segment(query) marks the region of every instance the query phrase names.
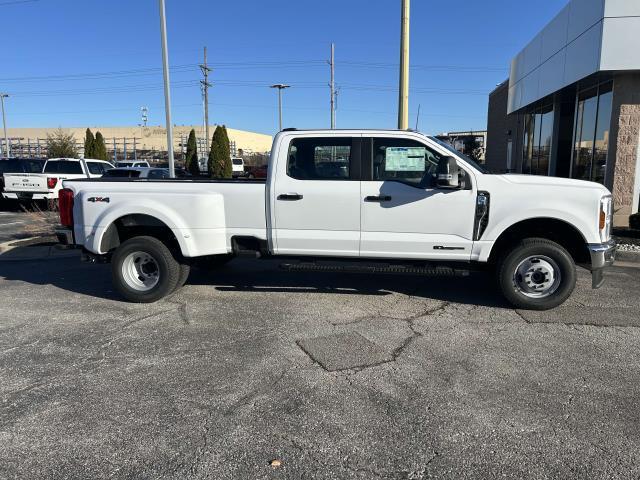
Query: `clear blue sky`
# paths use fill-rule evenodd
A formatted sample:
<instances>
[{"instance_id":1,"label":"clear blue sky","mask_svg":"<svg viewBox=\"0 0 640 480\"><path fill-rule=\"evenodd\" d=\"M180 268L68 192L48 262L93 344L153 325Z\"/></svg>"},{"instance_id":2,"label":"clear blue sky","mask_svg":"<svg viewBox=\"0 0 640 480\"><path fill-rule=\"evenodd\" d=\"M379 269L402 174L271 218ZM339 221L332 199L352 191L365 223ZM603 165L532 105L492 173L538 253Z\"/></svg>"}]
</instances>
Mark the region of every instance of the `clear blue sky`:
<instances>
[{"instance_id":1,"label":"clear blue sky","mask_svg":"<svg viewBox=\"0 0 640 480\"><path fill-rule=\"evenodd\" d=\"M276 94L266 86L281 82L293 85L284 95L284 125L302 128L329 127L328 57L330 41L336 43L336 83L340 89L337 114L337 127L395 128L397 120L397 76L400 0L230 0L224 1L166 0L174 123L179 124L202 124L202 103L198 80L203 45L208 46L214 86L210 91L210 121L236 128L273 134L277 126ZM140 106L149 106L149 125L164 125L158 2L154 0L0 0L3 45L0 72L0 90L12 95L7 104L9 126L31 127L137 125L140 121ZM410 123L413 128L417 109L421 104L420 130L432 133L486 127L487 93L508 76L509 60L562 8L567 1L469 0L449 1L413 0L411 23L411 69Z\"/></svg>"}]
</instances>

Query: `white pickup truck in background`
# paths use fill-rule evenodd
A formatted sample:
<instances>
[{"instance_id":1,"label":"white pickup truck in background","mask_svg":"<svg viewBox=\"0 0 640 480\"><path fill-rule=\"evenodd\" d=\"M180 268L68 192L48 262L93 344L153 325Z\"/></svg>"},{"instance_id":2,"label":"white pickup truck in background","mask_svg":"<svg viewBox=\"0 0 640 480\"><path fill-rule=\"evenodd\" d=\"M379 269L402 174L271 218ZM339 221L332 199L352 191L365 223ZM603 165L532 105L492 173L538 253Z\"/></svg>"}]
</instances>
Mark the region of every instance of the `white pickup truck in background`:
<instances>
[{"instance_id":1,"label":"white pickup truck in background","mask_svg":"<svg viewBox=\"0 0 640 480\"><path fill-rule=\"evenodd\" d=\"M57 200L59 191L64 180L80 178L100 178L105 171L115 167L107 161L92 159L58 158L47 159L44 165L43 173L30 173L4 174L4 187L3 196L8 199L23 200Z\"/></svg>"},{"instance_id":2,"label":"white pickup truck in background","mask_svg":"<svg viewBox=\"0 0 640 480\"><path fill-rule=\"evenodd\" d=\"M114 286L127 300L146 303L160 299L183 285L193 263L220 264L236 255L257 258L281 257L289 270L377 272L456 276L478 269L494 272L504 297L518 308L547 309L559 305L571 295L576 282L576 263L591 270L594 289L603 283L603 269L614 262L615 245L610 236L612 209L611 193L600 184L569 179L522 175L493 175L437 139L410 131L360 130L284 130L274 139L266 182L185 179L153 180L66 180L60 194L61 227L57 232L61 242L81 246L86 260L111 262Z\"/></svg>"}]
</instances>

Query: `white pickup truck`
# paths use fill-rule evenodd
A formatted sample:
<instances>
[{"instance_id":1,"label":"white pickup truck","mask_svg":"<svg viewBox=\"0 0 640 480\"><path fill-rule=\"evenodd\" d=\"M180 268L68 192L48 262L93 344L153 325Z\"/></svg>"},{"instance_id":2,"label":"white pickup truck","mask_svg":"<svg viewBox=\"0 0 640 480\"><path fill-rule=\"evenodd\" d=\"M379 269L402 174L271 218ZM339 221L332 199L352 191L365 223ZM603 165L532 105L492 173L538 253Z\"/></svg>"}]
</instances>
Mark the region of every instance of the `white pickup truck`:
<instances>
[{"instance_id":1,"label":"white pickup truck","mask_svg":"<svg viewBox=\"0 0 640 480\"><path fill-rule=\"evenodd\" d=\"M82 246L85 260L111 262L114 286L128 301L152 302L183 286L192 263L220 264L234 256L281 257L289 270L381 272L452 276L480 268L494 272L505 298L518 308L547 309L559 305L571 295L576 282L576 263L591 270L594 289L603 283L603 269L614 262L615 245L611 238L612 199L609 191L600 184L561 178L521 175L493 175L440 140L410 131L323 130L305 131L291 129L279 133L273 141L267 181L183 180L65 180L59 202L62 227L57 231L60 242Z\"/></svg>"},{"instance_id":2,"label":"white pickup truck","mask_svg":"<svg viewBox=\"0 0 640 480\"><path fill-rule=\"evenodd\" d=\"M59 158L51 158L44 163L43 173L26 173L4 174L4 187L3 196L8 199L23 200L48 200L55 201L58 197L58 193L62 188L62 184L64 180L79 178L100 178L106 170L114 168L112 164L105 161L93 159Z\"/></svg>"}]
</instances>

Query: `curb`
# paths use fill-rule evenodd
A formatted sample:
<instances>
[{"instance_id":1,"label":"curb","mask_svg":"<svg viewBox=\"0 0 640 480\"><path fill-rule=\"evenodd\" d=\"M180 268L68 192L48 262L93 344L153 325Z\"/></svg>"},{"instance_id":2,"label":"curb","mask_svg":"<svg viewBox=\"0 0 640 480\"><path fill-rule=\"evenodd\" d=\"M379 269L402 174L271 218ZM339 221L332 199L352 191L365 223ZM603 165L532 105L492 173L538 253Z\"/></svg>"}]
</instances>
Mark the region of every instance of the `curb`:
<instances>
[{"instance_id":1,"label":"curb","mask_svg":"<svg viewBox=\"0 0 640 480\"><path fill-rule=\"evenodd\" d=\"M0 262L5 261L25 261L50 259L67 258L79 256L79 251L76 249L66 249L59 245L33 246L10 245L18 241L32 240L38 237L34 237L29 239L25 239L13 240L0 244Z\"/></svg>"}]
</instances>

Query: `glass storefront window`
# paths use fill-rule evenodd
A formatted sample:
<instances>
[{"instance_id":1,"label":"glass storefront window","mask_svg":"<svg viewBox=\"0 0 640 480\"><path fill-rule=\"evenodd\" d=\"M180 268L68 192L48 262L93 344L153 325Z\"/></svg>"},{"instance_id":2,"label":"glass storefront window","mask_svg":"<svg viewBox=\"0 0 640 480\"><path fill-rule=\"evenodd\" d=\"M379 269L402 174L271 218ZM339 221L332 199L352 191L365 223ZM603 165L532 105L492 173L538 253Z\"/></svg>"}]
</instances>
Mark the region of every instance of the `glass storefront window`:
<instances>
[{"instance_id":1,"label":"glass storefront window","mask_svg":"<svg viewBox=\"0 0 640 480\"><path fill-rule=\"evenodd\" d=\"M527 174L548 175L551 151L554 114L552 105L548 105L534 110L533 112L525 114L524 121L523 156L522 172Z\"/></svg>"},{"instance_id":2,"label":"glass storefront window","mask_svg":"<svg viewBox=\"0 0 640 480\"><path fill-rule=\"evenodd\" d=\"M594 149L593 161L592 178L594 182L604 183L605 179L608 152L609 138L612 108L612 90L603 93L601 89L599 100L596 131Z\"/></svg>"},{"instance_id":3,"label":"glass storefront window","mask_svg":"<svg viewBox=\"0 0 640 480\"><path fill-rule=\"evenodd\" d=\"M578 179L589 180L604 183L605 179L611 114L612 92L612 82L598 86L578 94L574 132L573 164L571 176Z\"/></svg>"}]
</instances>

